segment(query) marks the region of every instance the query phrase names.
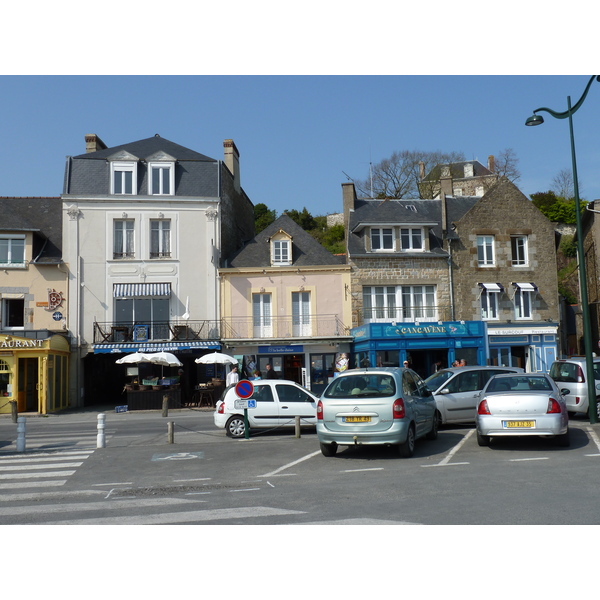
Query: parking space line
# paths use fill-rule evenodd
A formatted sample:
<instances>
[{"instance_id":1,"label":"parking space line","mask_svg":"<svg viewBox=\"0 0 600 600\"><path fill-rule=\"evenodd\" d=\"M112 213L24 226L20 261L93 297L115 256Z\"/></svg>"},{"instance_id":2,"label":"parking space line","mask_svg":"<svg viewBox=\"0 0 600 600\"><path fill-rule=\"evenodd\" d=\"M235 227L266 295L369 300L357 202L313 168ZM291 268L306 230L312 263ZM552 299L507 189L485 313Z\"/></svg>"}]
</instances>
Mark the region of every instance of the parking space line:
<instances>
[{"instance_id":1,"label":"parking space line","mask_svg":"<svg viewBox=\"0 0 600 600\"><path fill-rule=\"evenodd\" d=\"M548 457L532 457L528 458L510 459L509 458L509 462L521 462L525 461L544 460L548 460Z\"/></svg>"},{"instance_id":2,"label":"parking space line","mask_svg":"<svg viewBox=\"0 0 600 600\"><path fill-rule=\"evenodd\" d=\"M262 475L256 477L267 477L275 475L282 471L311 458L314 456L321 454L321 450L314 452L303 457L297 460L287 464L269 473Z\"/></svg>"},{"instance_id":3,"label":"parking space line","mask_svg":"<svg viewBox=\"0 0 600 600\"><path fill-rule=\"evenodd\" d=\"M590 427L586 427L587 430L591 439L593 440L597 447L600 452L600 440L596 434L596 432Z\"/></svg>"},{"instance_id":4,"label":"parking space line","mask_svg":"<svg viewBox=\"0 0 600 600\"><path fill-rule=\"evenodd\" d=\"M347 473L354 472L374 471L384 470L383 467L377 467L379 468L374 468L354 469L349 469L342 471Z\"/></svg>"},{"instance_id":5,"label":"parking space line","mask_svg":"<svg viewBox=\"0 0 600 600\"><path fill-rule=\"evenodd\" d=\"M471 429L463 438L448 454L440 463L433 465L420 465L426 467L451 466L468 464L470 463L466 462L450 463L450 460L474 432L476 430Z\"/></svg>"}]
</instances>

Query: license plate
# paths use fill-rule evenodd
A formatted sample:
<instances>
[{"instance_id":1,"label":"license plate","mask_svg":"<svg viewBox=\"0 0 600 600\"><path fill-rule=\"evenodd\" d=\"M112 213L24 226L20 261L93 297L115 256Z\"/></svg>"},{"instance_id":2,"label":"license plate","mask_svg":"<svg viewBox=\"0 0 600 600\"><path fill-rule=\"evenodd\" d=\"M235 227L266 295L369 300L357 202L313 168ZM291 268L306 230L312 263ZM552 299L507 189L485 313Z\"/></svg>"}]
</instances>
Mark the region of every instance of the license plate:
<instances>
[{"instance_id":1,"label":"license plate","mask_svg":"<svg viewBox=\"0 0 600 600\"><path fill-rule=\"evenodd\" d=\"M372 417L368 416L351 416L349 417L344 417L342 418L343 422L349 423L366 422L370 422Z\"/></svg>"},{"instance_id":2,"label":"license plate","mask_svg":"<svg viewBox=\"0 0 600 600\"><path fill-rule=\"evenodd\" d=\"M535 428L535 421L503 421L504 428Z\"/></svg>"}]
</instances>

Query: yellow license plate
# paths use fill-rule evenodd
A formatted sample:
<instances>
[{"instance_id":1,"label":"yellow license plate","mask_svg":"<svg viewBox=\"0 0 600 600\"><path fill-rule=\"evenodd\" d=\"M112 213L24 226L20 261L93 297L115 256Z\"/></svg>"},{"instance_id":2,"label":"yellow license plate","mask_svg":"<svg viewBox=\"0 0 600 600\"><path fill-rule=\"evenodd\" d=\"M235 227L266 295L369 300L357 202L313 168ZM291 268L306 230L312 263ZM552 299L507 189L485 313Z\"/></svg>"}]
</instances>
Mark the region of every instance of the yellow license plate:
<instances>
[{"instance_id":1,"label":"yellow license plate","mask_svg":"<svg viewBox=\"0 0 600 600\"><path fill-rule=\"evenodd\" d=\"M535 421L504 421L503 424L505 428L535 428Z\"/></svg>"},{"instance_id":2,"label":"yellow license plate","mask_svg":"<svg viewBox=\"0 0 600 600\"><path fill-rule=\"evenodd\" d=\"M351 416L349 417L343 417L343 422L349 423L366 422L370 422L372 417L368 416Z\"/></svg>"}]
</instances>

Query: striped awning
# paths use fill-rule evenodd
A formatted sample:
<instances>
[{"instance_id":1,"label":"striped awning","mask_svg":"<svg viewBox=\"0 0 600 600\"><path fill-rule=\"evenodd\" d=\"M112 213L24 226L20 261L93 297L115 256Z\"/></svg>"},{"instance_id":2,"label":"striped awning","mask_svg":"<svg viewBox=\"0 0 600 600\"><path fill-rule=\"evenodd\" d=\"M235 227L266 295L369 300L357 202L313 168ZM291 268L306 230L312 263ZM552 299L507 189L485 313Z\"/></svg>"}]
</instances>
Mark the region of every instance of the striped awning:
<instances>
[{"instance_id":1,"label":"striped awning","mask_svg":"<svg viewBox=\"0 0 600 600\"><path fill-rule=\"evenodd\" d=\"M169 297L171 294L171 287L170 283L128 283L124 284L114 284L113 293L113 298L125 298L148 297Z\"/></svg>"},{"instance_id":2,"label":"striped awning","mask_svg":"<svg viewBox=\"0 0 600 600\"><path fill-rule=\"evenodd\" d=\"M503 286L499 283L478 283L479 287L481 288L491 292L503 292L504 290Z\"/></svg>"},{"instance_id":3,"label":"striped awning","mask_svg":"<svg viewBox=\"0 0 600 600\"><path fill-rule=\"evenodd\" d=\"M520 289L524 291L537 291L537 287L534 283L526 282L512 282L512 284L515 288Z\"/></svg>"},{"instance_id":4,"label":"striped awning","mask_svg":"<svg viewBox=\"0 0 600 600\"><path fill-rule=\"evenodd\" d=\"M137 351L150 353L162 351L173 352L196 349L201 350L211 349L218 350L222 348L218 341L212 341L182 340L175 342L158 342L154 343L150 342L142 344L126 343L98 344L93 346L93 350L94 354L105 353L109 354L122 353L128 353Z\"/></svg>"}]
</instances>

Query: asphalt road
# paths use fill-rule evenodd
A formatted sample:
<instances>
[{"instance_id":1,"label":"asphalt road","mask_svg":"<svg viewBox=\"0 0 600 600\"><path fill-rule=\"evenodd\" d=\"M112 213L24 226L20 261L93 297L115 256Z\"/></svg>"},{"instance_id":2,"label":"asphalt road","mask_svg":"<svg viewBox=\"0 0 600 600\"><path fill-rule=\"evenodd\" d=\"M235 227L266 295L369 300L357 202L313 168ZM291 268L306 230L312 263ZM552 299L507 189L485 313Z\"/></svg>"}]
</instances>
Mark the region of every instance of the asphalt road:
<instances>
[{"instance_id":1,"label":"asphalt road","mask_svg":"<svg viewBox=\"0 0 600 600\"><path fill-rule=\"evenodd\" d=\"M314 429L303 429L300 439L294 436L294 429L254 432L249 440L232 440L213 426L211 411L180 410L163 417L161 412L106 413L106 448L97 448L97 413L89 412L26 418L26 452L16 452L16 425L8 418L0 418L0 524L115 525L151 524L258 525L296 524L327 525L342 524L457 525L593 525L600 523L597 492L600 487L600 426L576 419L571 422L572 439L570 448L560 448L548 439L504 439L487 448L478 447L472 426L443 428L435 441L419 440L413 459L402 459L386 448L342 448L334 458L322 457ZM173 424L174 444L168 443L169 422Z\"/></svg>"}]
</instances>

